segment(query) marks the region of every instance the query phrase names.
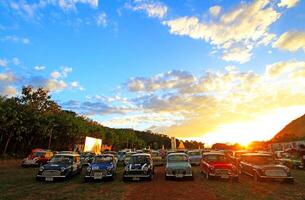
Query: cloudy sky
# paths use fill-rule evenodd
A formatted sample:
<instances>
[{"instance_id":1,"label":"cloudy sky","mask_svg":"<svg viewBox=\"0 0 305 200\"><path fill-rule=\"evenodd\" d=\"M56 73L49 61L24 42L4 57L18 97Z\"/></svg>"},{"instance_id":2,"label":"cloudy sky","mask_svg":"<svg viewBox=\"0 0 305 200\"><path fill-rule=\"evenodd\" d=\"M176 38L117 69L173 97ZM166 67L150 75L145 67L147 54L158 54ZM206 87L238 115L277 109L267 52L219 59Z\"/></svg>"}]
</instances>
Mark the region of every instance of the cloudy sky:
<instances>
[{"instance_id":1,"label":"cloudy sky","mask_svg":"<svg viewBox=\"0 0 305 200\"><path fill-rule=\"evenodd\" d=\"M1 0L0 5L0 94L9 97L19 95L22 85L31 85L35 87L44 87L51 91L52 97L65 109L70 109L80 114L88 116L106 126L115 127L126 127L144 130L148 129L184 139L196 139L210 144L214 142L239 142L245 144L252 140L268 140L287 123L305 113L305 0L229 0L159 0Z\"/></svg>"}]
</instances>

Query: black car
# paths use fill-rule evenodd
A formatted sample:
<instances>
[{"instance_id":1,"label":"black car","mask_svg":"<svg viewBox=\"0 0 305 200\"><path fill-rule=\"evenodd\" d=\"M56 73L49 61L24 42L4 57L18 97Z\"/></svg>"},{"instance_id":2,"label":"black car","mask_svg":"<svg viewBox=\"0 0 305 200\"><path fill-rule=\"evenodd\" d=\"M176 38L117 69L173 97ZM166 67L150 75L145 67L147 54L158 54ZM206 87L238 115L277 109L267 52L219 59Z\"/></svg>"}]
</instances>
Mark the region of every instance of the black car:
<instances>
[{"instance_id":1,"label":"black car","mask_svg":"<svg viewBox=\"0 0 305 200\"><path fill-rule=\"evenodd\" d=\"M282 180L290 183L294 183L294 179L291 175L289 168L283 165L279 164L271 154L257 153L249 153L241 155L239 166L239 173L243 173L252 177L257 182L263 180L269 179L270 180Z\"/></svg>"},{"instance_id":2,"label":"black car","mask_svg":"<svg viewBox=\"0 0 305 200\"><path fill-rule=\"evenodd\" d=\"M154 167L152 159L150 154L146 153L138 153L133 155L132 155L128 163L125 167L123 175L123 181L131 180L135 180L133 181L144 179L151 180L153 179L154 171Z\"/></svg>"},{"instance_id":3,"label":"black car","mask_svg":"<svg viewBox=\"0 0 305 200\"><path fill-rule=\"evenodd\" d=\"M57 154L51 159L49 163L44 165L40 167L38 172L36 176L36 180L55 181L53 180L61 179L65 179L71 177L76 174L80 173L81 169L81 165L80 158L79 154Z\"/></svg>"}]
</instances>

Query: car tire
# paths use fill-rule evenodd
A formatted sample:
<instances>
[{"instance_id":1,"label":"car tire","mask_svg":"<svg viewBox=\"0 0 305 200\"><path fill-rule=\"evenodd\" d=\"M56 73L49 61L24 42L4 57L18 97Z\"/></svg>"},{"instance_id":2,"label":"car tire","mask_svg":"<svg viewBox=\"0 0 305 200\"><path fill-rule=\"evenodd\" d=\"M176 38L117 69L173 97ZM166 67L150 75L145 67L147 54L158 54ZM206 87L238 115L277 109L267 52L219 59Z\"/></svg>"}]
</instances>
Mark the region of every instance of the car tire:
<instances>
[{"instance_id":1,"label":"car tire","mask_svg":"<svg viewBox=\"0 0 305 200\"><path fill-rule=\"evenodd\" d=\"M165 180L170 180L170 177L166 175L165 176Z\"/></svg>"},{"instance_id":2,"label":"car tire","mask_svg":"<svg viewBox=\"0 0 305 200\"><path fill-rule=\"evenodd\" d=\"M258 172L254 172L253 178L256 183L260 182L260 178L258 174L256 173Z\"/></svg>"},{"instance_id":3,"label":"car tire","mask_svg":"<svg viewBox=\"0 0 305 200\"><path fill-rule=\"evenodd\" d=\"M211 178L208 172L206 172L206 179L208 180L212 179Z\"/></svg>"},{"instance_id":4,"label":"car tire","mask_svg":"<svg viewBox=\"0 0 305 200\"><path fill-rule=\"evenodd\" d=\"M90 182L90 178L86 177L84 178L84 182Z\"/></svg>"}]
</instances>

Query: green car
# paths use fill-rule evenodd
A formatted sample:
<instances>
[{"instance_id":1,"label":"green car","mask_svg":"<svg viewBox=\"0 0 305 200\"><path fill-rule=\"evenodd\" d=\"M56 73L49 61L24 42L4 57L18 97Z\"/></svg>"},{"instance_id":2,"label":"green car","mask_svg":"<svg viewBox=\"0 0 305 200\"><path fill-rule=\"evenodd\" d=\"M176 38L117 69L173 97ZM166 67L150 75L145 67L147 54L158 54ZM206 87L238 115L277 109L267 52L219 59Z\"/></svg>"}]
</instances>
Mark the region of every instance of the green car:
<instances>
[{"instance_id":1,"label":"green car","mask_svg":"<svg viewBox=\"0 0 305 200\"><path fill-rule=\"evenodd\" d=\"M172 154L168 154L166 161L165 174L165 179L167 180L171 178L186 178L193 179L193 176L191 164L189 162L189 158L187 154L183 153L170 153Z\"/></svg>"}]
</instances>

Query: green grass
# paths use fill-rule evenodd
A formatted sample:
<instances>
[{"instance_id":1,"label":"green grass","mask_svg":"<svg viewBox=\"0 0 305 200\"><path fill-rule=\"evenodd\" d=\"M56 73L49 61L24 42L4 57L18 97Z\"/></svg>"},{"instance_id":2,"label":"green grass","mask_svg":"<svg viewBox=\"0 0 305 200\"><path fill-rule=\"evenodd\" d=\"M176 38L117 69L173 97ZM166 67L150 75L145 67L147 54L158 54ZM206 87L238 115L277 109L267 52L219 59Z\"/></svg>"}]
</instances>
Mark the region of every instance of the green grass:
<instances>
[{"instance_id":1,"label":"green grass","mask_svg":"<svg viewBox=\"0 0 305 200\"><path fill-rule=\"evenodd\" d=\"M163 167L158 168L158 179L151 182L139 183L124 183L122 180L122 168L119 169L117 177L114 181L106 181L89 183L85 183L82 176L77 175L71 179L67 181L51 183L39 182L35 181L35 176L38 168L21 168L18 161L8 161L4 162L0 160L0 200L33 200L37 199L42 200L65 200L72 199L93 200L98 199L117 200L124 199L124 195L128 192L132 194L138 193L139 189L146 187L145 191L152 193L158 192L161 187L176 187L180 189L163 190L165 196L169 197L176 196L182 192L186 196L191 196L195 199L197 193L209 193L217 199L230 200L305 200L305 170L295 170L291 172L295 178L295 184L288 184L273 182L267 182L255 183L251 178L244 175L240 177L240 182L212 180L206 180L204 176L199 172L199 168L194 168L195 181L177 181L169 182L164 180L163 176ZM180 190L187 187L187 190Z\"/></svg>"}]
</instances>

